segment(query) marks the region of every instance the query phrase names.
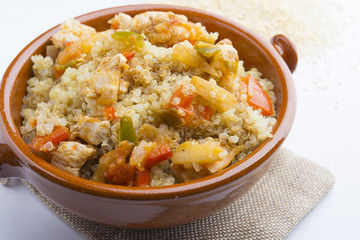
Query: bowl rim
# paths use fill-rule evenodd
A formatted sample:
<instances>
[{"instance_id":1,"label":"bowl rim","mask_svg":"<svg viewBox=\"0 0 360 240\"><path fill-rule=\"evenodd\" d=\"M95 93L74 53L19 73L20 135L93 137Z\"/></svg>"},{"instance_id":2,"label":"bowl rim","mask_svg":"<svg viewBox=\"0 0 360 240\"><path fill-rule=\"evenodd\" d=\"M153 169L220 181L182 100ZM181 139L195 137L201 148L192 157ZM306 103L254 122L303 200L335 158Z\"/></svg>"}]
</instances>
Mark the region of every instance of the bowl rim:
<instances>
[{"instance_id":1,"label":"bowl rim","mask_svg":"<svg viewBox=\"0 0 360 240\"><path fill-rule=\"evenodd\" d=\"M238 163L234 164L219 172L197 180L185 183L181 183L168 186L152 187L133 187L113 185L95 182L78 177L65 172L53 166L38 156L29 149L23 140L14 122L10 109L10 102L13 84L18 71L25 62L32 56L31 54L42 44L49 41L50 37L58 30L60 24L48 30L36 38L23 49L14 59L5 72L1 85L0 99L1 117L6 130L5 133L10 141L6 142L20 159L20 164L30 169L48 180L73 190L99 196L112 198L123 199L150 200L148 199L166 199L187 196L209 191L228 184L235 180L240 178L254 170L266 161L270 156L276 152L288 134L294 120L296 104L296 98L295 89L291 74L286 64L270 43L255 33L238 23L225 17L198 9L180 6L159 4L138 4L136 5L128 5L103 9L91 12L75 17L81 22L83 22L117 13L138 10L142 12L149 11L172 11L175 13L187 15L193 14L204 17L211 18L222 23L230 26L240 31L253 41L270 59L280 78L281 83L281 90L283 94L281 107L278 111L277 122L273 131L273 137L267 139L263 142L251 153Z\"/></svg>"}]
</instances>

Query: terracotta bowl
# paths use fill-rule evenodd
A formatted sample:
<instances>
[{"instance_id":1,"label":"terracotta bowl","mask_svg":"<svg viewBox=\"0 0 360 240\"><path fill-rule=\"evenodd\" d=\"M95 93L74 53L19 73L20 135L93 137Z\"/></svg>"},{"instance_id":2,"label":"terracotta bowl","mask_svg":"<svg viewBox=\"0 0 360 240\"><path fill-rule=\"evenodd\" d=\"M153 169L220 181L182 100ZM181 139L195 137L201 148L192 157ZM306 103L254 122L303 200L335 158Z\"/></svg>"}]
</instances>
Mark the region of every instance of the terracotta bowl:
<instances>
[{"instance_id":1,"label":"terracotta bowl","mask_svg":"<svg viewBox=\"0 0 360 240\"><path fill-rule=\"evenodd\" d=\"M273 133L274 137L266 140L242 162L229 167L222 171L208 177L191 182L162 187L132 187L118 186L99 183L80 178L61 171L36 155L30 150L22 139L19 130L22 120L20 113L23 97L26 92L26 80L32 76L32 65L30 57L36 54L45 54L46 45L50 44L49 37L59 30L59 26L54 27L38 37L21 51L8 68L3 78L0 93L0 104L1 108L0 123L0 177L13 177L27 180L49 199L60 206L84 218L98 222L126 228L155 228L172 226L182 224L199 219L223 208L237 199L249 190L266 172L290 129L295 115L296 97L291 72L295 70L297 61L296 49L287 38L281 35L276 36L269 42L237 23L220 16L195 9L176 6L162 5L133 5L106 9L86 14L76 18L81 22L95 28L99 31L109 28L107 21L119 12L135 15L147 11L172 11L179 14L185 14L192 22L200 22L211 32L215 31L220 33L219 39L228 38L232 41L247 69L254 67L258 68L266 78L272 81L275 86L277 117L278 121Z\"/></svg>"}]
</instances>

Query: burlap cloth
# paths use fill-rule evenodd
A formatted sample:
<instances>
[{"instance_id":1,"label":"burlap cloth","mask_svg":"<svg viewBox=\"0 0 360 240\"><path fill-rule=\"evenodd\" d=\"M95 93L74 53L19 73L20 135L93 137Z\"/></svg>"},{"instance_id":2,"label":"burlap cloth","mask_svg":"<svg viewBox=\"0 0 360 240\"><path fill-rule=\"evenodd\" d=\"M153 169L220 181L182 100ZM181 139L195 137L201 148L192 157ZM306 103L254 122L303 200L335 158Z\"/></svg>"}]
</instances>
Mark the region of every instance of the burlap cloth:
<instances>
[{"instance_id":1,"label":"burlap cloth","mask_svg":"<svg viewBox=\"0 0 360 240\"><path fill-rule=\"evenodd\" d=\"M149 230L132 230L113 227L89 221L75 215L54 204L28 183L24 181L25 185L52 211L61 219L87 239L120 239L129 240L134 239L138 240L145 239L191 239L196 240L207 239L283 239L294 227L324 196L333 186L335 181L331 171L314 163L313 162L286 149L282 149L266 174L250 191L231 205L220 211L200 220L183 225L170 228ZM1 182L7 182L4 178Z\"/></svg>"}]
</instances>

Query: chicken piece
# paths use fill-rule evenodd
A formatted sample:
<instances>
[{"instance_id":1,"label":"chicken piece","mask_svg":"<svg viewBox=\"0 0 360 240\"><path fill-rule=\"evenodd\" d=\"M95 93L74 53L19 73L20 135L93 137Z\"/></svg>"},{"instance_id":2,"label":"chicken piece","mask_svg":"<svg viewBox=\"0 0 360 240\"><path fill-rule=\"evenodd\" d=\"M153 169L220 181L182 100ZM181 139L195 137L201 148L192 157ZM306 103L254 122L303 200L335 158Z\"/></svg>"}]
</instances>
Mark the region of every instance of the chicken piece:
<instances>
[{"instance_id":1,"label":"chicken piece","mask_svg":"<svg viewBox=\"0 0 360 240\"><path fill-rule=\"evenodd\" d=\"M177 43L187 40L193 44L197 41L197 36L202 35L212 39L217 39L217 34L212 33L210 34L201 26L188 21L187 17L169 12L161 12L151 11L136 15L133 19L125 14L120 13L109 21L114 29L127 30L139 33L142 33L146 35L151 43L157 45L170 47Z\"/></svg>"},{"instance_id":2,"label":"chicken piece","mask_svg":"<svg viewBox=\"0 0 360 240\"><path fill-rule=\"evenodd\" d=\"M216 64L215 59L212 59L212 65L218 69L225 71L235 72L237 71L237 67L233 66L238 64L239 58L237 50L233 47L231 40L227 39L220 40L215 46L219 48L220 48L220 52L218 54L222 61L224 62L226 69L222 69L223 66L217 65ZM222 62L216 62L219 64ZM231 63L232 65L227 65Z\"/></svg>"},{"instance_id":3,"label":"chicken piece","mask_svg":"<svg viewBox=\"0 0 360 240\"><path fill-rule=\"evenodd\" d=\"M52 41L56 48L65 48L67 44L67 43L72 42L78 41L85 38L89 37L97 32L94 28L93 28L80 23L78 20L74 19L69 19L60 25L60 31L59 31L52 36Z\"/></svg>"},{"instance_id":4,"label":"chicken piece","mask_svg":"<svg viewBox=\"0 0 360 240\"><path fill-rule=\"evenodd\" d=\"M117 148L105 154L100 158L98 166L92 178L92 180L99 182L103 182L116 183L114 184L127 180L132 180L132 176L130 177L125 177L120 175L121 171L126 164L126 159L131 152L133 148L134 144L130 142L126 141L121 141L117 147ZM124 175L132 175L127 173ZM134 167L128 167L129 169L132 168ZM132 172L132 170L129 171Z\"/></svg>"},{"instance_id":5,"label":"chicken piece","mask_svg":"<svg viewBox=\"0 0 360 240\"><path fill-rule=\"evenodd\" d=\"M228 39L224 39L220 41L214 46L220 48L220 51L215 54L212 58L210 64L213 69L221 71L223 75L221 80L219 83L219 85L230 91L232 90L232 86L237 72L238 66L239 58L237 50L233 47L232 42Z\"/></svg>"},{"instance_id":6,"label":"chicken piece","mask_svg":"<svg viewBox=\"0 0 360 240\"><path fill-rule=\"evenodd\" d=\"M98 145L103 142L103 141L110 133L110 122L108 121L101 121L96 118L93 118L86 116L80 118L74 129L72 130L70 138L74 140L77 136L78 137L93 145Z\"/></svg>"},{"instance_id":7,"label":"chicken piece","mask_svg":"<svg viewBox=\"0 0 360 240\"><path fill-rule=\"evenodd\" d=\"M115 15L114 18L110 19L108 22L110 25L111 23L111 28L113 29L130 30L132 21L132 17L126 14L122 13L119 13Z\"/></svg>"},{"instance_id":8,"label":"chicken piece","mask_svg":"<svg viewBox=\"0 0 360 240\"><path fill-rule=\"evenodd\" d=\"M79 176L79 172L80 168L84 165L87 160L94 156L96 151L95 148L87 146L83 144L76 142L68 141L60 143L60 145L54 153L51 159L51 164L56 167L60 169L76 176Z\"/></svg>"},{"instance_id":9,"label":"chicken piece","mask_svg":"<svg viewBox=\"0 0 360 240\"><path fill-rule=\"evenodd\" d=\"M97 70L98 71L119 71L121 72L129 68L130 67L126 64L127 60L122 54L117 54L112 57L108 57L101 59L101 61Z\"/></svg>"},{"instance_id":10,"label":"chicken piece","mask_svg":"<svg viewBox=\"0 0 360 240\"><path fill-rule=\"evenodd\" d=\"M128 83L120 79L124 71L130 67L126 64L127 60L122 54L118 54L114 56L102 59L99 66L97 70L93 76L90 80L90 85L91 91L87 94L89 98L92 97L92 93L95 93L97 100L97 105L104 105L108 106L113 104L117 101L118 97L119 87L122 86L122 90L124 85L127 90Z\"/></svg>"}]
</instances>

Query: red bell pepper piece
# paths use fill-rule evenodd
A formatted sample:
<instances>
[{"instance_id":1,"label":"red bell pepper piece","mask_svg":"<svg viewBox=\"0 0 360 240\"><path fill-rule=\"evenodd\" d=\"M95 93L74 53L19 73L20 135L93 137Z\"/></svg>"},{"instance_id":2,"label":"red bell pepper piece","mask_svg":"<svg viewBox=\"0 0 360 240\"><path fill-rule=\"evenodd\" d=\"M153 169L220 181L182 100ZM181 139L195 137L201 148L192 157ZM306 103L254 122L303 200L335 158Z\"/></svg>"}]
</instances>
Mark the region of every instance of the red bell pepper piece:
<instances>
[{"instance_id":1,"label":"red bell pepper piece","mask_svg":"<svg viewBox=\"0 0 360 240\"><path fill-rule=\"evenodd\" d=\"M191 121L193 118L194 114L193 107L191 107L188 109L186 109L182 107L177 107L178 111L182 111L185 115L183 116L181 116L184 120L185 125L188 125Z\"/></svg>"},{"instance_id":2,"label":"red bell pepper piece","mask_svg":"<svg viewBox=\"0 0 360 240\"><path fill-rule=\"evenodd\" d=\"M134 56L135 54L135 51L131 51L125 50L127 51L122 52L122 54L127 60L128 63Z\"/></svg>"},{"instance_id":3,"label":"red bell pepper piece","mask_svg":"<svg viewBox=\"0 0 360 240\"><path fill-rule=\"evenodd\" d=\"M69 129L67 127L59 126L55 126L52 131L51 134L44 136L36 136L28 145L30 148L36 151L45 151L47 150L42 148L46 143L50 142L54 145L52 146L57 146L61 141L65 141L69 139L70 135Z\"/></svg>"},{"instance_id":4,"label":"red bell pepper piece","mask_svg":"<svg viewBox=\"0 0 360 240\"><path fill-rule=\"evenodd\" d=\"M263 115L265 116L269 116L275 113L274 112L273 104L272 100L268 94L257 81L253 76L250 75L244 79L247 86L248 101L249 105L255 108L260 109L261 109Z\"/></svg>"},{"instance_id":5,"label":"red bell pepper piece","mask_svg":"<svg viewBox=\"0 0 360 240\"><path fill-rule=\"evenodd\" d=\"M212 108L209 106L204 106L204 110L202 111L201 112L198 108L198 105L197 105L194 107L195 111L195 115L204 119L210 121L211 117L214 112L213 108Z\"/></svg>"},{"instance_id":6,"label":"red bell pepper piece","mask_svg":"<svg viewBox=\"0 0 360 240\"><path fill-rule=\"evenodd\" d=\"M151 181L151 170L149 169L145 169L142 171L141 171L137 169L136 172L137 174L136 186L143 186L150 185Z\"/></svg>"},{"instance_id":7,"label":"red bell pepper piece","mask_svg":"<svg viewBox=\"0 0 360 240\"><path fill-rule=\"evenodd\" d=\"M171 158L173 156L173 152L169 147L167 144L163 144L156 147L149 153L145 161L145 168L151 168L151 167L156 165L161 162Z\"/></svg>"},{"instance_id":8,"label":"red bell pepper piece","mask_svg":"<svg viewBox=\"0 0 360 240\"><path fill-rule=\"evenodd\" d=\"M181 85L173 94L169 102L165 107L165 109L167 109L174 108L178 110L181 116L184 120L185 125L188 125L193 117L194 114L193 107L191 104L193 100L194 96L194 94L189 90L186 91L186 95L183 91L184 91L184 85ZM176 102L176 103L173 102L177 101Z\"/></svg>"}]
</instances>

